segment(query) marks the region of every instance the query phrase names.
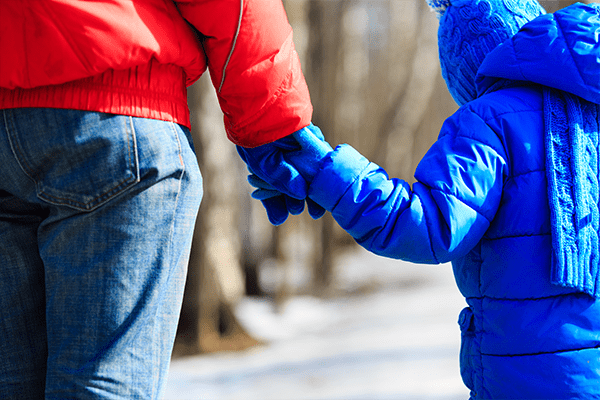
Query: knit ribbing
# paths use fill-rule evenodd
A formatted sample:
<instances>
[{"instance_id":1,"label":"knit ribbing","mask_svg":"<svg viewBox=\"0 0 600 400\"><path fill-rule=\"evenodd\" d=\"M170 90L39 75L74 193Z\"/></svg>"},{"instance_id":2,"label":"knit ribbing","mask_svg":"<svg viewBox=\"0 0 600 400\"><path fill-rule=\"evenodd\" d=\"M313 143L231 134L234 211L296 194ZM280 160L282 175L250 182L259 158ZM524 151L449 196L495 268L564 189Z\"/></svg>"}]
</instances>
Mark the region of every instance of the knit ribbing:
<instances>
[{"instance_id":1,"label":"knit ribbing","mask_svg":"<svg viewBox=\"0 0 600 400\"><path fill-rule=\"evenodd\" d=\"M599 136L600 132L598 120L600 116L599 106L567 93L546 89L544 95L544 103L546 126L546 163L552 227L553 255L553 262L551 278L553 283L561 286L573 288L596 297L600 297L600 243L598 235L600 224L599 198L600 196L598 178L599 170Z\"/></svg>"}]
</instances>

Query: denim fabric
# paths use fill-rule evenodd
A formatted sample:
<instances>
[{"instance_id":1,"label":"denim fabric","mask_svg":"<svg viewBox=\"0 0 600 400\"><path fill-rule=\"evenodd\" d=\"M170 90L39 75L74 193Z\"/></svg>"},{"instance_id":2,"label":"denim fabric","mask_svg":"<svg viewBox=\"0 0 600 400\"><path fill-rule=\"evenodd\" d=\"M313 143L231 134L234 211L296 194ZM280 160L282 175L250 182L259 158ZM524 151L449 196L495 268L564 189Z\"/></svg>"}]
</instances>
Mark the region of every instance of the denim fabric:
<instances>
[{"instance_id":1,"label":"denim fabric","mask_svg":"<svg viewBox=\"0 0 600 400\"><path fill-rule=\"evenodd\" d=\"M194 224L202 195L201 178L188 129L172 123L91 112L50 109L13 109L0 112L0 399L158 399L162 395L179 315Z\"/></svg>"}]
</instances>

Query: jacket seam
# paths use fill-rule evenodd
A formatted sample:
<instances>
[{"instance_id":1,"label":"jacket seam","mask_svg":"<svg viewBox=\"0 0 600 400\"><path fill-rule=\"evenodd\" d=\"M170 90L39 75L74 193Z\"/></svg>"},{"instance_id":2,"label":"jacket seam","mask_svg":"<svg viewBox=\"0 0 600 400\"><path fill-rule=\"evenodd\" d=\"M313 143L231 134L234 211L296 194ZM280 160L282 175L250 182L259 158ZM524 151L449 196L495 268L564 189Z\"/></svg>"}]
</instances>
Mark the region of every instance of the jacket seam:
<instances>
[{"instance_id":1,"label":"jacket seam","mask_svg":"<svg viewBox=\"0 0 600 400\"><path fill-rule=\"evenodd\" d=\"M489 120L483 119L479 114L475 113L484 123L497 138L500 142L502 146L502 149L504 153L504 158L503 158L506 164L507 170L507 177L510 171L510 164L508 146L506 142L506 137L502 136L492 128L489 124ZM506 182L504 179L503 184L503 189ZM494 150L497 152L496 148Z\"/></svg>"},{"instance_id":2,"label":"jacket seam","mask_svg":"<svg viewBox=\"0 0 600 400\"><path fill-rule=\"evenodd\" d=\"M571 293L567 293L552 295L545 296L541 297L519 298L504 298L494 297L483 295L480 297L471 296L469 297L465 297L466 300L481 300L486 299L490 300L507 301L540 301L559 298L561 297L577 295L584 295L590 297L586 294L581 292L575 292Z\"/></svg>"},{"instance_id":3,"label":"jacket seam","mask_svg":"<svg viewBox=\"0 0 600 400\"><path fill-rule=\"evenodd\" d=\"M489 144L480 139L470 136L461 134L457 134L450 137L455 138L461 138L468 139L483 145L492 149L498 153L496 149ZM478 114L474 113L474 114L478 116L482 122L484 122L490 131L494 133L497 138L499 139L502 144L502 146L504 153L507 153L506 148L504 148L504 144L500 137L489 125L486 120L482 119Z\"/></svg>"},{"instance_id":4,"label":"jacket seam","mask_svg":"<svg viewBox=\"0 0 600 400\"><path fill-rule=\"evenodd\" d=\"M477 112L472 108L470 107L464 110L470 112L483 122L486 126L494 135L498 139L501 144L504 155L500 154L496 148L480 139L457 132L448 133L443 136L441 136L438 140L445 136L449 136L453 138L463 138L468 139L483 145L492 149L501 157L505 160L508 167L510 164L508 158L509 153L507 149L506 144L501 135L496 132L489 124L488 122L495 119L492 117L488 118L484 118ZM498 114L495 116L498 117L507 114L512 114L522 112L530 112L535 110L529 111L516 111L512 112L508 111L504 113Z\"/></svg>"},{"instance_id":5,"label":"jacket seam","mask_svg":"<svg viewBox=\"0 0 600 400\"><path fill-rule=\"evenodd\" d=\"M493 132L501 143L505 156L505 160L508 166L510 166L509 157L509 153L507 148L507 144L500 134L497 133L489 124L490 121L494 121L501 117L507 115L511 115L523 113L529 113L533 112L536 113L543 112L543 108L537 109L532 108L527 110L514 110L502 112L494 115L487 118L484 118L472 108L469 108L469 110L484 122L488 129ZM473 139L485 145L488 145L477 139Z\"/></svg>"},{"instance_id":6,"label":"jacket seam","mask_svg":"<svg viewBox=\"0 0 600 400\"><path fill-rule=\"evenodd\" d=\"M511 176L507 178L507 181L511 180L515 180L513 179L516 178L529 174L534 173L544 172L547 170L543 169L535 169L533 170L532 170L516 174Z\"/></svg>"},{"instance_id":7,"label":"jacket seam","mask_svg":"<svg viewBox=\"0 0 600 400\"><path fill-rule=\"evenodd\" d=\"M226 70L228 66L236 46L237 40L241 30L242 17L243 15L244 0L240 0L240 10L235 34L232 42L232 46L229 53L224 65L223 68L221 80L218 90L219 94L220 93L224 84L226 76Z\"/></svg>"},{"instance_id":8,"label":"jacket seam","mask_svg":"<svg viewBox=\"0 0 600 400\"><path fill-rule=\"evenodd\" d=\"M593 347L585 347L573 349L560 350L543 352L526 353L520 354L490 354L481 352L481 356L498 357L514 357L535 356L539 355L558 354L570 352L574 352L588 350L600 349L600 344Z\"/></svg>"},{"instance_id":9,"label":"jacket seam","mask_svg":"<svg viewBox=\"0 0 600 400\"><path fill-rule=\"evenodd\" d=\"M486 123L487 126L488 121L493 121L497 119L497 117L501 117L505 115L514 114L525 113L529 113L533 112L538 113L543 111L543 108L537 109L531 108L533 109L525 110L514 110L502 112L494 115L494 116L487 118L483 118L479 117ZM473 113L479 116L478 112L477 114L473 109L470 109Z\"/></svg>"},{"instance_id":10,"label":"jacket seam","mask_svg":"<svg viewBox=\"0 0 600 400\"><path fill-rule=\"evenodd\" d=\"M551 232L547 232L545 233L524 234L518 235L511 235L492 238L486 237L482 239L488 241L493 241L505 239L516 238L528 237L543 236L547 236L551 235Z\"/></svg>"}]
</instances>

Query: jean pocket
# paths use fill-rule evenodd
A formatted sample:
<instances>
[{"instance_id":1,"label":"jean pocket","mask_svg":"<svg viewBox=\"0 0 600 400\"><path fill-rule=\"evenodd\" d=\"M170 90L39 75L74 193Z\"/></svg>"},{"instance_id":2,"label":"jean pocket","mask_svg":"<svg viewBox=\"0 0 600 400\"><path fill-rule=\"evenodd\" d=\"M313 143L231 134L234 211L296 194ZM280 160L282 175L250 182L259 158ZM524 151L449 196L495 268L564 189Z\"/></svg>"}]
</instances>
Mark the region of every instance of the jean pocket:
<instances>
[{"instance_id":1,"label":"jean pocket","mask_svg":"<svg viewBox=\"0 0 600 400\"><path fill-rule=\"evenodd\" d=\"M13 153L25 173L34 181L38 198L52 204L66 206L85 211L92 211L139 182L139 170L136 140L132 122L130 117L83 111L52 109L18 109L13 111L7 129Z\"/></svg>"},{"instance_id":2,"label":"jean pocket","mask_svg":"<svg viewBox=\"0 0 600 400\"><path fill-rule=\"evenodd\" d=\"M472 359L476 356L474 349L475 331L474 316L472 311L468 306L461 311L459 318L459 324L461 332L460 364L460 371L463 382L470 390L474 390L474 382L475 366Z\"/></svg>"}]
</instances>

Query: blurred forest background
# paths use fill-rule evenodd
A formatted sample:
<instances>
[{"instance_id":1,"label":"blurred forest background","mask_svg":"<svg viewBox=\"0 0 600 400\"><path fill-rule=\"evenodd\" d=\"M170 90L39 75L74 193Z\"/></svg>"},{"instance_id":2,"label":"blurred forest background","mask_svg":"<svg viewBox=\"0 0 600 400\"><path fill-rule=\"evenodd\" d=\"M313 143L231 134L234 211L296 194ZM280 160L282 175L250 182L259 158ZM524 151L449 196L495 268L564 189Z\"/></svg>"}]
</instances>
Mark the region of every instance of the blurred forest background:
<instances>
[{"instance_id":1,"label":"blurred forest background","mask_svg":"<svg viewBox=\"0 0 600 400\"><path fill-rule=\"evenodd\" d=\"M390 175L412 183L415 166L436 138L443 121L458 108L447 91L440 73L437 49L437 19L422 0L283 0L293 30L294 40L311 94L314 109L313 120L331 144L349 143L372 161L384 167ZM250 198L252 188L247 182L247 171L224 132L222 115L207 74L188 91L196 150L204 180L204 196L196 226L184 301L176 343L175 356L248 348L257 343L236 320L234 307L243 296L269 296L276 306L282 306L293 295L336 296L334 260L356 243L328 215L314 222L305 211L301 216L292 216L280 227L271 227L261 203ZM539 1L549 12L553 12L575 1Z\"/></svg>"}]
</instances>

